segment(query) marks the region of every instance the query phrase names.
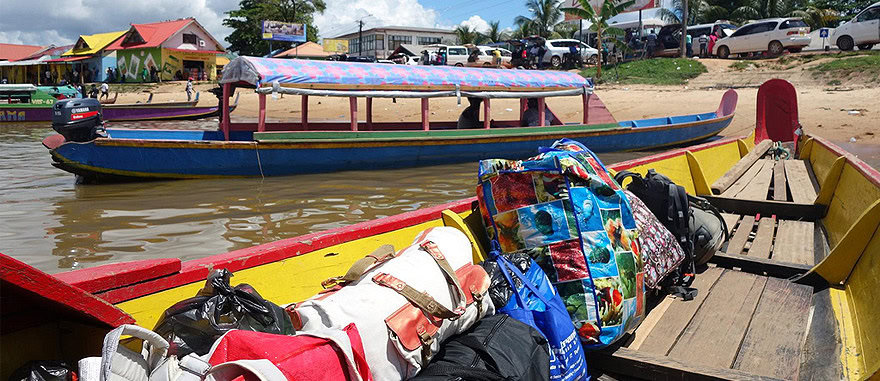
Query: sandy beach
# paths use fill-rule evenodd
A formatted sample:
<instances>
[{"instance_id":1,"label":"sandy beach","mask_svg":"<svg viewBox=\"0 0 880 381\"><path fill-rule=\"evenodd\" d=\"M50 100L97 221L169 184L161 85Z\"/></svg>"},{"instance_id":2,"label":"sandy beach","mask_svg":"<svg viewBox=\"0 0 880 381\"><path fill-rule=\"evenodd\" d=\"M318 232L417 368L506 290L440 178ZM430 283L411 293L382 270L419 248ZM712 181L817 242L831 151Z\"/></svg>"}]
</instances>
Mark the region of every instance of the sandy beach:
<instances>
[{"instance_id":1,"label":"sandy beach","mask_svg":"<svg viewBox=\"0 0 880 381\"><path fill-rule=\"evenodd\" d=\"M792 81L798 90L799 118L806 131L838 142L850 142L855 137L856 143L878 145L880 140L880 84L866 81L830 86L801 73L802 69L734 71L730 67L736 60L702 59L709 70L686 85L670 86L604 84L597 87L595 92L617 120L625 120L715 111L726 88L735 88L739 95L737 115L722 135L734 136L747 134L754 128L757 88L765 79L782 78ZM419 121L419 100L405 100L375 99L373 121ZM348 121L349 101L343 98L310 97L309 119L316 121ZM301 120L300 96L279 96L268 98L268 120ZM550 98L547 103L564 122L577 122L581 120L581 97ZM464 106L459 106L453 98L431 99L431 121L456 120ZM258 97L249 89L240 89L239 105L232 115L235 120L257 119ZM184 82L162 83L152 90L155 102L185 99ZM493 100L492 105L492 118L498 120L517 119L517 100ZM217 99L206 91L216 85L201 83L194 87L202 92L200 104L213 104ZM144 93L121 93L118 103L144 101L148 95ZM362 98L359 105L359 117L363 122L365 105Z\"/></svg>"}]
</instances>

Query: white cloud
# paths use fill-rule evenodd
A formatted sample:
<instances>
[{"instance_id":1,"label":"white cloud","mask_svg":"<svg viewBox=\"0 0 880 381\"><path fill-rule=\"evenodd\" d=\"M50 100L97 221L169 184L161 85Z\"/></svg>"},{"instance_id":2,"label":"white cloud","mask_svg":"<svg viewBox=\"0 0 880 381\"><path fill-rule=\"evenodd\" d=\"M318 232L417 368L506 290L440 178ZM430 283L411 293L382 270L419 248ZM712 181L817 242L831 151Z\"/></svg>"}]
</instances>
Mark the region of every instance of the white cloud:
<instances>
[{"instance_id":1,"label":"white cloud","mask_svg":"<svg viewBox=\"0 0 880 381\"><path fill-rule=\"evenodd\" d=\"M194 17L220 42L225 45L224 39L232 30L221 25L226 11L238 7L238 0L154 0L148 1L86 0L2 0L3 4L0 8L0 42L42 45L61 45L73 43L80 34L100 33L128 29L131 23L147 23L189 17Z\"/></svg>"},{"instance_id":2,"label":"white cloud","mask_svg":"<svg viewBox=\"0 0 880 381\"><path fill-rule=\"evenodd\" d=\"M487 21L482 18L478 15L474 15L469 18L461 22L460 25L464 26L468 26L474 29L478 32L483 33L487 32L489 29L489 25Z\"/></svg>"},{"instance_id":3,"label":"white cloud","mask_svg":"<svg viewBox=\"0 0 880 381\"><path fill-rule=\"evenodd\" d=\"M416 0L326 0L327 8L323 14L316 14L314 18L321 37L328 38L358 31L357 20L364 20L364 29L387 26L405 26L435 28L444 26L438 24L438 12L434 9L425 7Z\"/></svg>"}]
</instances>

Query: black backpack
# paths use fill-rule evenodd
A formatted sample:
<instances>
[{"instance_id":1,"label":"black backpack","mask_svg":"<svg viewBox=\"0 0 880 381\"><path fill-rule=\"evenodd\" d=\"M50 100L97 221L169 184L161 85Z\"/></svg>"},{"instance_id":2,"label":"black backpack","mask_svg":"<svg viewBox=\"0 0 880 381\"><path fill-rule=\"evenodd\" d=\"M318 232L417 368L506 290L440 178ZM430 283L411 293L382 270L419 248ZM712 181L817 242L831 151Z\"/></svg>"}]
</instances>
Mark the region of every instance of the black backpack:
<instances>
[{"instance_id":1,"label":"black backpack","mask_svg":"<svg viewBox=\"0 0 880 381\"><path fill-rule=\"evenodd\" d=\"M636 173L625 171L621 171L615 175L615 180L620 184L627 178L632 178L631 183L627 186L627 190L636 195L677 239L685 254L685 259L675 275L668 277L665 281L664 285L671 293L679 295L685 300L692 300L697 294L697 290L690 287L694 279L697 260L695 258L695 232L691 222L694 217L693 206L703 210L708 210L720 220L725 241L729 239L726 225L718 210L709 204L707 200L699 197L688 195L685 188L672 182L669 178L650 168L644 177ZM701 244L706 239L700 239Z\"/></svg>"},{"instance_id":2,"label":"black backpack","mask_svg":"<svg viewBox=\"0 0 880 381\"><path fill-rule=\"evenodd\" d=\"M532 327L505 314L484 317L466 332L452 337L443 343L439 351L429 364L410 380L429 381L450 381L454 380L483 381L517 380L526 381L550 381L550 359L548 343L542 334Z\"/></svg>"}]
</instances>

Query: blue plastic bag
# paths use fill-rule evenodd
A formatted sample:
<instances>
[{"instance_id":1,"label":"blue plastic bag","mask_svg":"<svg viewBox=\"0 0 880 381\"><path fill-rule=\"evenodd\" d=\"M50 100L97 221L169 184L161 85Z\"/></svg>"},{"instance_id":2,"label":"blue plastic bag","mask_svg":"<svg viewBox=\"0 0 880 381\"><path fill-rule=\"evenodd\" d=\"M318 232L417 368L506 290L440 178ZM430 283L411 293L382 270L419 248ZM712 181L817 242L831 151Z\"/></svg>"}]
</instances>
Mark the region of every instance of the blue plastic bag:
<instances>
[{"instance_id":1,"label":"blue plastic bag","mask_svg":"<svg viewBox=\"0 0 880 381\"><path fill-rule=\"evenodd\" d=\"M515 284L510 274L520 278L521 287L514 290L513 296L507 304L495 312L506 314L539 330L548 341L550 348L550 380L559 381L590 380L583 348L565 305L541 268L532 260L527 273L523 274L516 266L503 256L493 250L492 255L502 273L513 289Z\"/></svg>"}]
</instances>

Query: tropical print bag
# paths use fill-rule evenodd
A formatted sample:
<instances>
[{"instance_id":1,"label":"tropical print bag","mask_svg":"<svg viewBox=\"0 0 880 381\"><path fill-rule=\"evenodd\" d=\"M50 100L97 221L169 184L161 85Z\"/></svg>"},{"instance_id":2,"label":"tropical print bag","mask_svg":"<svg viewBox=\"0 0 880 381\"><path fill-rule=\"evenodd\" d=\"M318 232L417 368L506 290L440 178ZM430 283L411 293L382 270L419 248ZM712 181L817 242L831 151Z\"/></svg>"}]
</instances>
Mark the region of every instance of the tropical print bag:
<instances>
[{"instance_id":1,"label":"tropical print bag","mask_svg":"<svg viewBox=\"0 0 880 381\"><path fill-rule=\"evenodd\" d=\"M596 156L580 143L563 138L548 148L541 148L538 156L522 161L493 159L480 161L477 192L480 208L490 239L496 247L505 253L526 252L540 265L557 289L586 348L596 349L609 345L626 333L635 329L644 317L644 266L640 255L636 225L626 196Z\"/></svg>"}]
</instances>

